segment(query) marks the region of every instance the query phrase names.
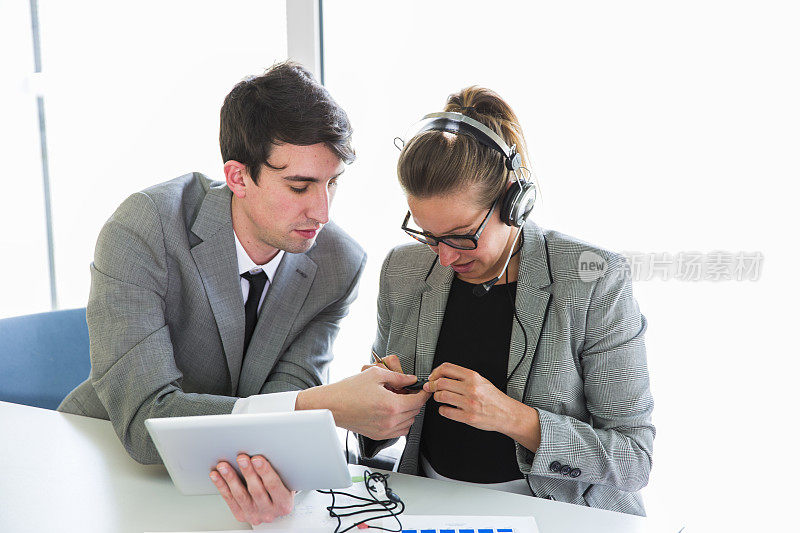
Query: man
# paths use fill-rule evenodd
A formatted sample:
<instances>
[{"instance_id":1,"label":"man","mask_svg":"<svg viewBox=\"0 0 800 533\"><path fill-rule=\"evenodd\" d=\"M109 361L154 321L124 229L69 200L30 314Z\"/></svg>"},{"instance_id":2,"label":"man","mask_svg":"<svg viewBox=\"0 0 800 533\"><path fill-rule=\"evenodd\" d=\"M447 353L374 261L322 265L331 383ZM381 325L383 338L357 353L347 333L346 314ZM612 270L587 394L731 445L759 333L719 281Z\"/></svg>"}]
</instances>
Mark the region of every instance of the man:
<instances>
[{"instance_id":1,"label":"man","mask_svg":"<svg viewBox=\"0 0 800 533\"><path fill-rule=\"evenodd\" d=\"M406 434L426 395L397 395L389 390L413 383L416 378L376 368L331 385L323 385L335 335L355 296L367 256L358 244L330 221L328 211L345 164L354 161L349 120L328 93L300 66L287 62L239 83L226 98L221 111L220 141L226 183L216 183L195 172L139 192L126 199L104 226L97 241L87 313L90 338L91 376L64 399L58 410L110 420L129 454L142 464L161 461L143 423L147 418L321 408L330 409L338 426L381 438ZM210 475L238 520L259 523L291 511L293 497L263 457L239 456L246 486L225 462Z\"/></svg>"}]
</instances>

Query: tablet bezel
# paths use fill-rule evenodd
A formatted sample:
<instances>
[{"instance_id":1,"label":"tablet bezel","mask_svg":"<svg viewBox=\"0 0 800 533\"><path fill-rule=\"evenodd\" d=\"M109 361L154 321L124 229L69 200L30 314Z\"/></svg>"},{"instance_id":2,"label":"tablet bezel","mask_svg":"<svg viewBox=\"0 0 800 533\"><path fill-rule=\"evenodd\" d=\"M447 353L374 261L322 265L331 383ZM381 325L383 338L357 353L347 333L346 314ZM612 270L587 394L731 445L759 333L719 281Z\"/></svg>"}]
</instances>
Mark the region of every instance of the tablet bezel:
<instances>
[{"instance_id":1,"label":"tablet bezel","mask_svg":"<svg viewBox=\"0 0 800 533\"><path fill-rule=\"evenodd\" d=\"M336 432L333 418L330 410L307 410L279 413L193 416L147 419L145 424L171 478L180 492L187 495L214 494L218 492L208 475L220 460L228 461L241 476L236 458L240 453L265 456L290 490L332 489L349 487L352 483L342 447Z\"/></svg>"}]
</instances>

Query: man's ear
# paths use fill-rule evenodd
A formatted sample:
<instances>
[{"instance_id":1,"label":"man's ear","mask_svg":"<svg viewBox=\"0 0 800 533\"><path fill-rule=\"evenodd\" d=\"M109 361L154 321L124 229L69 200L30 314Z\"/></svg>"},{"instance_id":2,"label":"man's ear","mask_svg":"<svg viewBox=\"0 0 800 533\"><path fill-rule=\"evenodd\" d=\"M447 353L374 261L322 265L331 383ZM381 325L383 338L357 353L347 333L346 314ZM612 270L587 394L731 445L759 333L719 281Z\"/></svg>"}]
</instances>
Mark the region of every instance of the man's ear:
<instances>
[{"instance_id":1,"label":"man's ear","mask_svg":"<svg viewBox=\"0 0 800 533\"><path fill-rule=\"evenodd\" d=\"M224 172L226 179L227 186L237 198L242 198L245 196L246 180L250 180L250 178L245 165L235 160L229 160L224 163Z\"/></svg>"}]
</instances>

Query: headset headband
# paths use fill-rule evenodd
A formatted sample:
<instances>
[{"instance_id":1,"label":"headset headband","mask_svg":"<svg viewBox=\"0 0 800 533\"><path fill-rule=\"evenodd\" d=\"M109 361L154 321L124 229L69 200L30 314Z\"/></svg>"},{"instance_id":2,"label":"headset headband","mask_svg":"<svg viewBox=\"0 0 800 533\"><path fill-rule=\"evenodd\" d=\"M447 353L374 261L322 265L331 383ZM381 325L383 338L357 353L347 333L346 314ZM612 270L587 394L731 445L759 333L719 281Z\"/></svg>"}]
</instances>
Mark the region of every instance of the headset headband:
<instances>
[{"instance_id":1,"label":"headset headband","mask_svg":"<svg viewBox=\"0 0 800 533\"><path fill-rule=\"evenodd\" d=\"M415 127L417 131L413 136L432 130L449 132L456 134L465 133L473 138L478 142L501 153L505 158L505 165L507 169L516 172L521 166L521 156L516 151L516 146L509 147L502 138L489 128L478 121L459 113L451 112L438 112L426 115Z\"/></svg>"}]
</instances>

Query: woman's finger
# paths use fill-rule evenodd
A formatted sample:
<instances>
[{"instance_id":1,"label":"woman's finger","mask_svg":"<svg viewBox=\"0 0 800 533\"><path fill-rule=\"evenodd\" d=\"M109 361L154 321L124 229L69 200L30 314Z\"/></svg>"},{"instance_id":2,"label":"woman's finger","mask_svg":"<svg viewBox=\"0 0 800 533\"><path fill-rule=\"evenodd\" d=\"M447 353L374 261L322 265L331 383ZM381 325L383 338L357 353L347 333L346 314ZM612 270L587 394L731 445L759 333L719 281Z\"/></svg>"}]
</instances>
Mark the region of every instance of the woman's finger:
<instances>
[{"instance_id":1,"label":"woman's finger","mask_svg":"<svg viewBox=\"0 0 800 533\"><path fill-rule=\"evenodd\" d=\"M455 393L451 391L445 390L440 390L435 392L433 396L434 400L440 403L445 404L451 405L455 407L463 407L466 403L466 399L463 395Z\"/></svg>"},{"instance_id":2,"label":"woman's finger","mask_svg":"<svg viewBox=\"0 0 800 533\"><path fill-rule=\"evenodd\" d=\"M432 371L429 377L429 380L435 380L444 377L463 381L477 374L477 373L469 369L450 363L444 363Z\"/></svg>"},{"instance_id":3,"label":"woman's finger","mask_svg":"<svg viewBox=\"0 0 800 533\"><path fill-rule=\"evenodd\" d=\"M442 377L433 381L428 381L430 392L435 392L439 390L447 390L463 395L467 395L467 387L463 381L453 379L445 377Z\"/></svg>"},{"instance_id":4,"label":"woman's finger","mask_svg":"<svg viewBox=\"0 0 800 533\"><path fill-rule=\"evenodd\" d=\"M404 373L398 356L393 354L387 356L383 358L383 361L389 369L395 372Z\"/></svg>"}]
</instances>

